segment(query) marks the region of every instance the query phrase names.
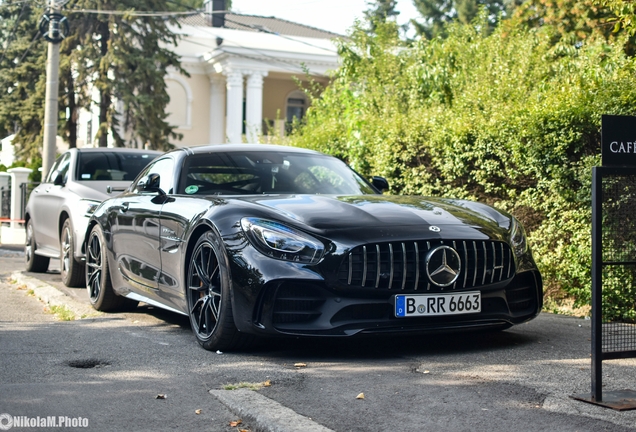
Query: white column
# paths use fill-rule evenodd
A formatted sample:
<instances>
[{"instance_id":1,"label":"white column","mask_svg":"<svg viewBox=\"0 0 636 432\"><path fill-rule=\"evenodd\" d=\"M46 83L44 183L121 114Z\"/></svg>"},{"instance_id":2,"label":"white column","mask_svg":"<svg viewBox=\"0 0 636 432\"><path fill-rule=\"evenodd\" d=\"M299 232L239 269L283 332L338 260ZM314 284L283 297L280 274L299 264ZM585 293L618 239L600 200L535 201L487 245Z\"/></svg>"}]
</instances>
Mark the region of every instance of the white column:
<instances>
[{"instance_id":1,"label":"white column","mask_svg":"<svg viewBox=\"0 0 636 432\"><path fill-rule=\"evenodd\" d=\"M262 132L263 91L263 79L268 73L264 71L254 71L249 74L247 79L246 102L246 127L247 141L251 143L256 143Z\"/></svg>"},{"instance_id":2,"label":"white column","mask_svg":"<svg viewBox=\"0 0 636 432\"><path fill-rule=\"evenodd\" d=\"M225 80L223 76L219 75L209 75L210 83L210 108L209 131L209 144L220 144L225 142Z\"/></svg>"},{"instance_id":3,"label":"white column","mask_svg":"<svg viewBox=\"0 0 636 432\"><path fill-rule=\"evenodd\" d=\"M241 143L243 120L243 75L241 71L228 71L226 74L226 86L227 90L226 101L226 130L227 142L232 143Z\"/></svg>"},{"instance_id":4,"label":"white column","mask_svg":"<svg viewBox=\"0 0 636 432\"><path fill-rule=\"evenodd\" d=\"M11 228L18 228L18 224L17 220L22 219L22 209L24 204L22 200L21 185L28 182L28 176L31 174L32 170L28 168L14 168L6 170L11 176L11 222L10 224ZM43 172L43 176L47 175Z\"/></svg>"}]
</instances>

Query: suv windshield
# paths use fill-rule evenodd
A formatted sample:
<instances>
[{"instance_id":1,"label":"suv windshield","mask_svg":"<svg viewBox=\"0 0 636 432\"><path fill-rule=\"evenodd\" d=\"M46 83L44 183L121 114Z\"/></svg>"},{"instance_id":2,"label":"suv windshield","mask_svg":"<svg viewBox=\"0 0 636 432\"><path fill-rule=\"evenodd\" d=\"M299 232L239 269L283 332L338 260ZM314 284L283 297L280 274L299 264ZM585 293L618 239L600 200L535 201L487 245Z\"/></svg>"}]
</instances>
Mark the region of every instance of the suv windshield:
<instances>
[{"instance_id":1,"label":"suv windshield","mask_svg":"<svg viewBox=\"0 0 636 432\"><path fill-rule=\"evenodd\" d=\"M132 181L145 166L156 157L156 154L140 152L83 152L78 155L77 174L76 178L80 181Z\"/></svg>"},{"instance_id":2,"label":"suv windshield","mask_svg":"<svg viewBox=\"0 0 636 432\"><path fill-rule=\"evenodd\" d=\"M199 154L188 157L179 184L179 194L217 195L260 194L328 194L349 195L372 194L378 193L343 162L333 157L322 155L277 152L247 151Z\"/></svg>"}]
</instances>

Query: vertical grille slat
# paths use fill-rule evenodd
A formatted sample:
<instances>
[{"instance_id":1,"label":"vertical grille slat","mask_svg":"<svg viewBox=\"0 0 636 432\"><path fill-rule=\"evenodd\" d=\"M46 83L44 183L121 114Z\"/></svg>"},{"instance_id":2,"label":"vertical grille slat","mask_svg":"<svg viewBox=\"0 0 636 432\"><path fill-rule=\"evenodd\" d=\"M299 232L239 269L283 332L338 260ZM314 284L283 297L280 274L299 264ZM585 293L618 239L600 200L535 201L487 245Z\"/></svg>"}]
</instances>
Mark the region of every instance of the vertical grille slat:
<instances>
[{"instance_id":1,"label":"vertical grille slat","mask_svg":"<svg viewBox=\"0 0 636 432\"><path fill-rule=\"evenodd\" d=\"M477 271L478 259L476 242L474 241L473 240L473 244L474 264L474 269L473 284L471 285L475 286L476 285L477 275Z\"/></svg>"},{"instance_id":2,"label":"vertical grille slat","mask_svg":"<svg viewBox=\"0 0 636 432\"><path fill-rule=\"evenodd\" d=\"M394 273L394 253L393 246L390 242L389 245L389 261L390 267L389 284L388 288L390 289L392 288Z\"/></svg>"},{"instance_id":3,"label":"vertical grille slat","mask_svg":"<svg viewBox=\"0 0 636 432\"><path fill-rule=\"evenodd\" d=\"M496 265L497 260L496 259L496 252L495 245L496 244L492 243L492 249L493 265L493 269L491 273L491 279L490 283L492 283L494 282L494 278Z\"/></svg>"},{"instance_id":4,"label":"vertical grille slat","mask_svg":"<svg viewBox=\"0 0 636 432\"><path fill-rule=\"evenodd\" d=\"M461 288L466 288L466 282L468 278L468 251L466 248L466 242L462 242L464 246L464 284Z\"/></svg>"},{"instance_id":5,"label":"vertical grille slat","mask_svg":"<svg viewBox=\"0 0 636 432\"><path fill-rule=\"evenodd\" d=\"M348 255L348 284L351 285L352 281L353 263L353 257L350 253L350 255Z\"/></svg>"},{"instance_id":6,"label":"vertical grille slat","mask_svg":"<svg viewBox=\"0 0 636 432\"><path fill-rule=\"evenodd\" d=\"M377 289L379 286L380 277L381 273L381 259L380 248L379 244L376 244L376 253L377 257L376 261L377 261L376 271L376 275L375 288Z\"/></svg>"},{"instance_id":7,"label":"vertical grille slat","mask_svg":"<svg viewBox=\"0 0 636 432\"><path fill-rule=\"evenodd\" d=\"M402 249L402 253L403 269L402 282L401 289L403 290L405 289L407 274L407 260L406 247L405 243L401 243Z\"/></svg>"},{"instance_id":8,"label":"vertical grille slat","mask_svg":"<svg viewBox=\"0 0 636 432\"><path fill-rule=\"evenodd\" d=\"M414 243L415 251L415 277L414 290L418 289L419 278L420 268L419 270L420 265L419 252L419 248L417 242Z\"/></svg>"},{"instance_id":9,"label":"vertical grille slat","mask_svg":"<svg viewBox=\"0 0 636 432\"><path fill-rule=\"evenodd\" d=\"M485 283L487 271L487 253L486 244L484 243L482 243L483 249L483 268L482 285L486 284Z\"/></svg>"},{"instance_id":10,"label":"vertical grille slat","mask_svg":"<svg viewBox=\"0 0 636 432\"><path fill-rule=\"evenodd\" d=\"M367 252L367 247L363 245L363 263L362 282L361 286L365 286L367 274L367 265L368 261Z\"/></svg>"},{"instance_id":11,"label":"vertical grille slat","mask_svg":"<svg viewBox=\"0 0 636 432\"><path fill-rule=\"evenodd\" d=\"M450 246L458 253L461 260L460 277L446 289L465 289L500 282L513 277L515 272L511 249L506 243L493 240L462 240L440 241L431 240L427 241L413 241L377 243L358 246L352 249L344 259L338 273L338 282L353 287L362 287L370 289L399 289L405 291L425 290L435 292L444 290L443 288L431 283L426 274L427 257L430 251L442 245Z\"/></svg>"}]
</instances>

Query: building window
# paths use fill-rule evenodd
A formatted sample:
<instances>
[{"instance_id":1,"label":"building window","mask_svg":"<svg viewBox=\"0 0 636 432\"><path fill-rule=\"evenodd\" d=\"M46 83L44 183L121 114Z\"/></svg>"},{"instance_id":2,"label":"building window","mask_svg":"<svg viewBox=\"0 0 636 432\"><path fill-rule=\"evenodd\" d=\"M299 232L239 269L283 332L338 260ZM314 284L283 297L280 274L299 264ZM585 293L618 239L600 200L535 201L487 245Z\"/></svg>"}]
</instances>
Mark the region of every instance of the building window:
<instances>
[{"instance_id":1,"label":"building window","mask_svg":"<svg viewBox=\"0 0 636 432\"><path fill-rule=\"evenodd\" d=\"M178 75L169 73L166 77L166 90L170 99L166 109L167 116L166 121L171 126L181 129L191 129L191 108L193 99L192 92L186 80L182 77Z\"/></svg>"},{"instance_id":2,"label":"building window","mask_svg":"<svg viewBox=\"0 0 636 432\"><path fill-rule=\"evenodd\" d=\"M287 99L286 118L286 131L289 133L291 130L292 125L294 121L300 121L303 119L307 109L308 102L305 93L298 91L294 91L289 95Z\"/></svg>"}]
</instances>

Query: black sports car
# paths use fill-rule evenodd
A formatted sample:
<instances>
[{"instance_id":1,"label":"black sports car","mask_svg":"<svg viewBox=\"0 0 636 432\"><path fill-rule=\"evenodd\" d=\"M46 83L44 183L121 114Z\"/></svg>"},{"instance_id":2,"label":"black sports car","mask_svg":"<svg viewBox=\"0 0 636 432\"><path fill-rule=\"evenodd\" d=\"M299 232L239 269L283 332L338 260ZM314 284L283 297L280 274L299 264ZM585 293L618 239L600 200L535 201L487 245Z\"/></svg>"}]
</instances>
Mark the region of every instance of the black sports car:
<instances>
[{"instance_id":1,"label":"black sports car","mask_svg":"<svg viewBox=\"0 0 636 432\"><path fill-rule=\"evenodd\" d=\"M202 347L212 350L238 348L254 335L348 336L360 333L423 332L468 329L502 329L535 318L542 308L542 281L527 244L524 229L514 217L486 205L463 200L381 195L389 184L379 176L368 182L338 159L312 151L289 147L243 144L173 149L149 164L123 194L103 202L91 217L85 241L87 290L93 306L100 311L131 307L141 301L189 316L194 333Z\"/></svg>"}]
</instances>

